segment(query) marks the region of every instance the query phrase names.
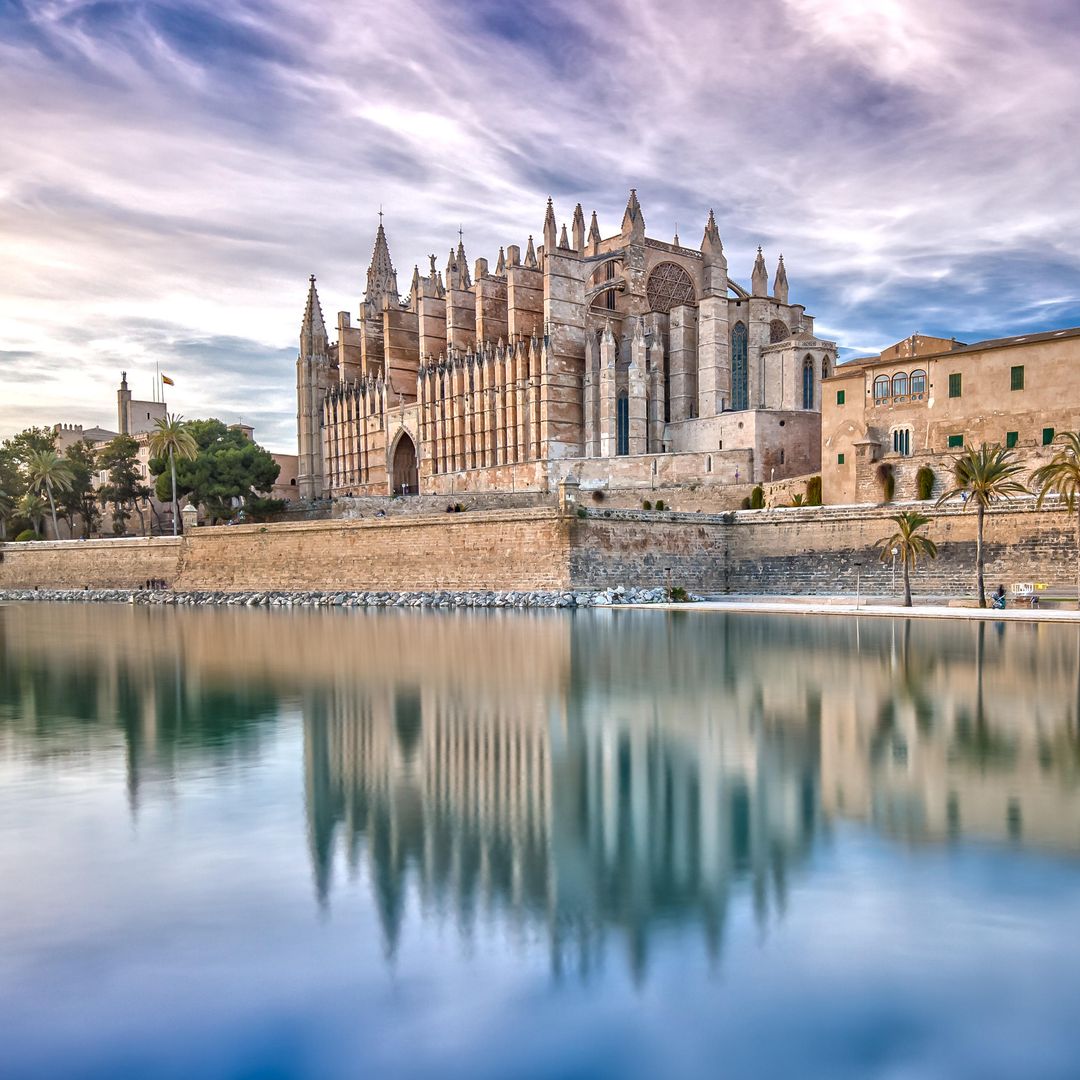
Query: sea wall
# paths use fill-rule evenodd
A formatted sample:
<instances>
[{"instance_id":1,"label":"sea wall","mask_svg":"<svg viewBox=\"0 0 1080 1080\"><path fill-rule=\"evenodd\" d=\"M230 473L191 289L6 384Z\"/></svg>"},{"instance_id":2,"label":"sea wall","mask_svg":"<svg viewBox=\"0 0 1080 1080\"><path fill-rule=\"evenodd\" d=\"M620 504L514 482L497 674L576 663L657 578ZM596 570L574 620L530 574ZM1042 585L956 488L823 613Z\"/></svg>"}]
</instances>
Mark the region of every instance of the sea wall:
<instances>
[{"instance_id":1,"label":"sea wall","mask_svg":"<svg viewBox=\"0 0 1080 1080\"><path fill-rule=\"evenodd\" d=\"M177 577L183 541L178 538L144 538L122 537L87 541L40 541L0 545L0 589L17 588L138 588L149 579L159 579L172 587Z\"/></svg>"},{"instance_id":2,"label":"sea wall","mask_svg":"<svg viewBox=\"0 0 1080 1080\"><path fill-rule=\"evenodd\" d=\"M408 592L498 590L530 591L678 585L696 593L828 594L895 593L902 576L880 560L874 544L895 529L888 517L902 506L792 508L715 514L599 508L590 501L581 510L563 514L551 507L506 510L194 529L183 539L41 542L0 546L0 588L137 588L150 577L185 591L355 591ZM986 525L987 585L1042 582L1059 591L1073 590L1077 578L1074 516L1058 510L1036 511L1030 500L989 513ZM939 544L939 559L921 564L913 575L913 591L925 595L964 596L973 593L976 515L958 505L941 508L918 504L931 520L927 534Z\"/></svg>"}]
</instances>

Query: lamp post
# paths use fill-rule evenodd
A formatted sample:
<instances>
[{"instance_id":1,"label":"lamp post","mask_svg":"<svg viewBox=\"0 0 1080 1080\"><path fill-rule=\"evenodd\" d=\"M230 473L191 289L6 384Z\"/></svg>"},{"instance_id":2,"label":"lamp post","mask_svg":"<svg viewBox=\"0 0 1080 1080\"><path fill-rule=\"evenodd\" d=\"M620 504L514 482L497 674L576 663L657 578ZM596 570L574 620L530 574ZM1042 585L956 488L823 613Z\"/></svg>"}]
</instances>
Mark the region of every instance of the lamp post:
<instances>
[{"instance_id":1,"label":"lamp post","mask_svg":"<svg viewBox=\"0 0 1080 1080\"><path fill-rule=\"evenodd\" d=\"M891 588L893 593L895 593L896 585L895 579L896 577L896 560L899 553L899 547L893 547L891 552L892 556L892 581Z\"/></svg>"}]
</instances>

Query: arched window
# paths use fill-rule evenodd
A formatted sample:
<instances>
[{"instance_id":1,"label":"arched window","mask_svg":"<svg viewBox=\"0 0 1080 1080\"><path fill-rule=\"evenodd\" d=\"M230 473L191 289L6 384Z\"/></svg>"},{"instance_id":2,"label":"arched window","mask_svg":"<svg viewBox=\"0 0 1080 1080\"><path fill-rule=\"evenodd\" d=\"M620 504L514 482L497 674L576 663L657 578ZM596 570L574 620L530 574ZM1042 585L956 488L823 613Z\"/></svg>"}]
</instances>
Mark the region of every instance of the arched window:
<instances>
[{"instance_id":1,"label":"arched window","mask_svg":"<svg viewBox=\"0 0 1080 1080\"><path fill-rule=\"evenodd\" d=\"M803 369L803 408L809 410L814 409L814 365L812 357L808 355L804 360Z\"/></svg>"},{"instance_id":2,"label":"arched window","mask_svg":"<svg viewBox=\"0 0 1080 1080\"><path fill-rule=\"evenodd\" d=\"M822 367L821 376L822 380L828 379L829 375L829 363L827 357L822 359Z\"/></svg>"},{"instance_id":3,"label":"arched window","mask_svg":"<svg viewBox=\"0 0 1080 1080\"><path fill-rule=\"evenodd\" d=\"M616 427L616 454L620 456L629 455L629 405L626 391L619 393L617 400Z\"/></svg>"},{"instance_id":4,"label":"arched window","mask_svg":"<svg viewBox=\"0 0 1080 1080\"><path fill-rule=\"evenodd\" d=\"M890 378L886 375L880 375L875 379L874 386L874 395L875 404L878 404L888 399L890 392Z\"/></svg>"},{"instance_id":5,"label":"arched window","mask_svg":"<svg viewBox=\"0 0 1080 1080\"><path fill-rule=\"evenodd\" d=\"M925 396L927 376L924 370L919 369L911 373L910 382L910 392L913 399L920 399Z\"/></svg>"},{"instance_id":6,"label":"arched window","mask_svg":"<svg viewBox=\"0 0 1080 1080\"><path fill-rule=\"evenodd\" d=\"M777 343L787 340L790 336L790 332L786 324L782 320L776 319L770 323L770 343Z\"/></svg>"},{"instance_id":7,"label":"arched window","mask_svg":"<svg viewBox=\"0 0 1080 1080\"><path fill-rule=\"evenodd\" d=\"M675 306L696 304L696 297L693 280L684 268L672 262L663 262L656 266L649 275L646 286L647 297L651 311L667 313Z\"/></svg>"},{"instance_id":8,"label":"arched window","mask_svg":"<svg viewBox=\"0 0 1080 1080\"><path fill-rule=\"evenodd\" d=\"M895 373L892 379L892 393L894 397L903 397L907 395L909 391L909 379L906 372Z\"/></svg>"},{"instance_id":9,"label":"arched window","mask_svg":"<svg viewBox=\"0 0 1080 1080\"><path fill-rule=\"evenodd\" d=\"M748 382L748 339L746 326L739 321L733 328L731 334L732 407L733 410L744 410L749 407Z\"/></svg>"}]
</instances>

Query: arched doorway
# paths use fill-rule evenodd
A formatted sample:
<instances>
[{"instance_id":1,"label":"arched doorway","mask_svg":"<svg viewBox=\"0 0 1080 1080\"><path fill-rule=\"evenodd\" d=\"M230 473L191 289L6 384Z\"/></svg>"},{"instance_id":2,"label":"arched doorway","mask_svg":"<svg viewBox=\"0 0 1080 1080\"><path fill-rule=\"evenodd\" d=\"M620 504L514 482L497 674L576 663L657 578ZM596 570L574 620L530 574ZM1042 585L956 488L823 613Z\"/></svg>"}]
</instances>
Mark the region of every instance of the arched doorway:
<instances>
[{"instance_id":1,"label":"arched doorway","mask_svg":"<svg viewBox=\"0 0 1080 1080\"><path fill-rule=\"evenodd\" d=\"M407 432L402 432L394 451L392 467L392 493L401 495L418 494L418 479L417 458L415 445L411 437Z\"/></svg>"}]
</instances>

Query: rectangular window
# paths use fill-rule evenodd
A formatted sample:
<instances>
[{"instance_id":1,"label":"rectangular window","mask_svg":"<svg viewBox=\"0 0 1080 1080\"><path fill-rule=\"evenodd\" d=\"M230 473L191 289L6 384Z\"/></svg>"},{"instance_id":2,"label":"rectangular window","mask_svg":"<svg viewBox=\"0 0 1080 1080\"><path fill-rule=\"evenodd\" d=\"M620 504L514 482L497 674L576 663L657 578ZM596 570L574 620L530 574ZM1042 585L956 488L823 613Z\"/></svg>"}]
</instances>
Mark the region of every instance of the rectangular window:
<instances>
[{"instance_id":1,"label":"rectangular window","mask_svg":"<svg viewBox=\"0 0 1080 1080\"><path fill-rule=\"evenodd\" d=\"M845 464L845 454L840 452L837 456L837 464L841 465Z\"/></svg>"},{"instance_id":2,"label":"rectangular window","mask_svg":"<svg viewBox=\"0 0 1080 1080\"><path fill-rule=\"evenodd\" d=\"M962 448L964 444L964 438L963 434L948 435L948 446L950 449L957 448Z\"/></svg>"},{"instance_id":3,"label":"rectangular window","mask_svg":"<svg viewBox=\"0 0 1080 1080\"><path fill-rule=\"evenodd\" d=\"M1051 444L1054 440L1055 434L1055 429L1051 427L1047 427L1042 430L1042 445L1046 446Z\"/></svg>"},{"instance_id":4,"label":"rectangular window","mask_svg":"<svg viewBox=\"0 0 1080 1080\"><path fill-rule=\"evenodd\" d=\"M845 404L845 396L846 398L845 390L836 390L836 405L841 406Z\"/></svg>"},{"instance_id":5,"label":"rectangular window","mask_svg":"<svg viewBox=\"0 0 1080 1080\"><path fill-rule=\"evenodd\" d=\"M1016 391L1023 390L1025 383L1025 370L1023 365L1011 366L1011 390Z\"/></svg>"},{"instance_id":6,"label":"rectangular window","mask_svg":"<svg viewBox=\"0 0 1080 1080\"><path fill-rule=\"evenodd\" d=\"M910 445L911 440L910 438L911 434L910 429L895 429L892 434L892 442L893 452L903 456L909 456L911 452Z\"/></svg>"},{"instance_id":7,"label":"rectangular window","mask_svg":"<svg viewBox=\"0 0 1080 1080\"><path fill-rule=\"evenodd\" d=\"M949 375L949 398L957 398L961 397L962 391L962 373L953 373Z\"/></svg>"},{"instance_id":8,"label":"rectangular window","mask_svg":"<svg viewBox=\"0 0 1080 1080\"><path fill-rule=\"evenodd\" d=\"M1006 447L1010 449L1016 447L1018 442L1018 432L1014 431L1009 431L1006 436Z\"/></svg>"}]
</instances>

